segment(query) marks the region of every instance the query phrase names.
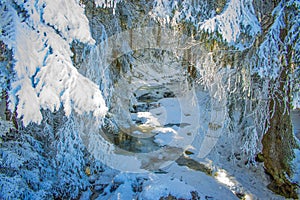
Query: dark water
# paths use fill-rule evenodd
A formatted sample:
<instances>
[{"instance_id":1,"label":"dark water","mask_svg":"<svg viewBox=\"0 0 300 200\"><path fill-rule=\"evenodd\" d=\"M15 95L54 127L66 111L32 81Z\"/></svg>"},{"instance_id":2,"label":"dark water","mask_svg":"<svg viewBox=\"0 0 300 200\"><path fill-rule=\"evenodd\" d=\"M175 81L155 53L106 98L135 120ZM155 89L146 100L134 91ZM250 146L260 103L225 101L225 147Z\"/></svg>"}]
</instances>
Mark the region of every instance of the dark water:
<instances>
[{"instance_id":1,"label":"dark water","mask_svg":"<svg viewBox=\"0 0 300 200\"><path fill-rule=\"evenodd\" d=\"M161 146L154 142L156 133L151 132L154 127L143 127L144 123L143 119L136 119L132 118L132 122L133 126L129 128L122 128L118 127L118 122L114 119L110 119L106 118L104 127L102 127L102 131L106 138L112 143L121 149L131 152L136 153L147 153L159 150ZM160 103L158 101L164 98L174 98L175 94L166 87L162 85L152 86L145 85L139 88L135 91L133 96L136 98L137 105L134 105L127 111L133 114L140 112L148 112L152 109L160 106ZM185 123L176 123L174 124L169 124L161 125L161 127L171 127L173 126L184 127L190 124ZM146 137L137 137L132 134L133 131L139 131L145 133Z\"/></svg>"}]
</instances>

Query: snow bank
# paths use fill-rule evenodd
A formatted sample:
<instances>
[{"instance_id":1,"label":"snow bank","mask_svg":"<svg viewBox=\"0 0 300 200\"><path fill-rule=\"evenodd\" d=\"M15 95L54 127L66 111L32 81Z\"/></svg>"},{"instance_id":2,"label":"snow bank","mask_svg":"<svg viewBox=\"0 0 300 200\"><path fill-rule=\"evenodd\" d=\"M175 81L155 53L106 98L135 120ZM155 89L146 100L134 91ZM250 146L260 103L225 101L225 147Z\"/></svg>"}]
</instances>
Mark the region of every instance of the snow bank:
<instances>
[{"instance_id":1,"label":"snow bank","mask_svg":"<svg viewBox=\"0 0 300 200\"><path fill-rule=\"evenodd\" d=\"M172 195L176 197L176 198L191 199L192 197L190 192L195 191L195 188L183 182L176 178L170 179L169 175L164 175L166 176L156 177L151 177L155 180L153 180L146 185L142 193L141 194L142 199L148 200L155 199L160 199L160 197L167 197L168 195Z\"/></svg>"}]
</instances>

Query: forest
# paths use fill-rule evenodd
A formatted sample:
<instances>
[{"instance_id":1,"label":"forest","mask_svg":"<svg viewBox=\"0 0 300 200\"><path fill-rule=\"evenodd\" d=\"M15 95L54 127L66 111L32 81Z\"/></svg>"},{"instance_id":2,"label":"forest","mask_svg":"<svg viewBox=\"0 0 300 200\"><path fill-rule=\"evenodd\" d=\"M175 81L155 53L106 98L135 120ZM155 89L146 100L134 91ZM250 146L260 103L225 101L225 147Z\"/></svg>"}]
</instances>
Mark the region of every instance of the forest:
<instances>
[{"instance_id":1,"label":"forest","mask_svg":"<svg viewBox=\"0 0 300 200\"><path fill-rule=\"evenodd\" d=\"M117 199L156 200L241 199L245 200L276 199L300 199L300 0L294 0L139 0L0 0L0 199L93 199L98 200Z\"/></svg>"}]
</instances>

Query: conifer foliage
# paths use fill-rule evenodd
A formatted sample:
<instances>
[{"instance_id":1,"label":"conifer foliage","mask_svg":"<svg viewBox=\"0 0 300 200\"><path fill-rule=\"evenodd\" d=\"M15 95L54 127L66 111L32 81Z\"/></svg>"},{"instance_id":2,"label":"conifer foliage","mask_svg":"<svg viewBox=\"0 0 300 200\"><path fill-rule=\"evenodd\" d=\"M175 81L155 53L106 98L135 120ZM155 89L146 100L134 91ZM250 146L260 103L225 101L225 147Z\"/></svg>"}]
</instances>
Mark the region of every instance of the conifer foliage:
<instances>
[{"instance_id":1,"label":"conifer foliage","mask_svg":"<svg viewBox=\"0 0 300 200\"><path fill-rule=\"evenodd\" d=\"M9 94L10 106L11 111L16 111L18 117L21 118L25 126L32 122L40 123L43 117L41 113L41 109L57 111L62 105L66 115L69 116L74 109L77 113L92 112L95 117L103 117L107 109L99 87L94 83L80 74L73 65L71 58L73 54L70 48L70 43L75 40L81 42L91 45L95 43L89 32L88 20L84 14L84 9L78 2L74 0L66 2L56 1L34 1L30 0L26 1L16 1L6 0L0 2L1 20L0 24L1 32L0 38L13 52L14 65L13 68L15 73Z\"/></svg>"}]
</instances>

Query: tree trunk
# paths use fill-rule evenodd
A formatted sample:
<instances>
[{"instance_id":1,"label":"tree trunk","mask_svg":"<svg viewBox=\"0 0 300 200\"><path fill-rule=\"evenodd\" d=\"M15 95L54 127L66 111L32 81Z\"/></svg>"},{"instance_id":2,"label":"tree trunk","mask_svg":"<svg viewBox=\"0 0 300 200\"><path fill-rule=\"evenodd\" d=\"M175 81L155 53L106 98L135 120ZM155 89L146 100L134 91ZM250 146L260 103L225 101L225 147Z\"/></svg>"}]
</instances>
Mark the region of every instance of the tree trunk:
<instances>
[{"instance_id":1,"label":"tree trunk","mask_svg":"<svg viewBox=\"0 0 300 200\"><path fill-rule=\"evenodd\" d=\"M278 99L272 99L270 103L270 111L276 103L276 107L274 111L273 116L270 120L270 127L267 132L264 136L262 141L263 147L264 164L266 172L271 175L272 181L268 186L274 192L284 196L288 198L297 198L296 188L297 188L296 184L291 183L288 177L292 175L291 162L294 157L293 149L297 147L295 139L293 135L293 131L291 122L290 109L288 104L286 109L284 103L284 95L278 95ZM285 89L284 87L287 78L286 71L283 71L280 78L281 82L280 89L282 93Z\"/></svg>"}]
</instances>

